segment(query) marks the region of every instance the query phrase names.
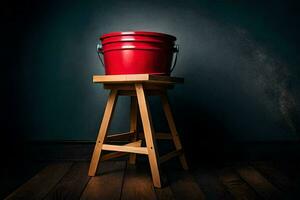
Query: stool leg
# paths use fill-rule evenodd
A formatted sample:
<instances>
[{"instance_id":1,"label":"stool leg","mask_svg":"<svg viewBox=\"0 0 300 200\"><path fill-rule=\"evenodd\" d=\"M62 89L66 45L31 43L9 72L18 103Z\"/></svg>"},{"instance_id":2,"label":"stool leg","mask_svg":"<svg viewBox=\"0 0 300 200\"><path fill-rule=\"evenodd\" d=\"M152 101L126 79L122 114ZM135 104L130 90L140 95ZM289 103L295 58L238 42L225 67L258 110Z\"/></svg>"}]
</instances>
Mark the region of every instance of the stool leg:
<instances>
[{"instance_id":1,"label":"stool leg","mask_svg":"<svg viewBox=\"0 0 300 200\"><path fill-rule=\"evenodd\" d=\"M133 136L131 141L133 142L137 140L137 134L138 136L137 129L137 125L138 113L137 98L135 96L131 96L131 100L130 117L130 132L134 132ZM131 153L129 156L129 164L135 164L136 162L136 155L135 153Z\"/></svg>"},{"instance_id":2,"label":"stool leg","mask_svg":"<svg viewBox=\"0 0 300 200\"><path fill-rule=\"evenodd\" d=\"M154 136L154 130L152 124L151 116L149 108L147 99L146 99L144 91L143 86L142 84L135 84L135 88L136 90L139 108L143 126L146 143L148 151L148 155L154 186L159 188L161 187L161 183L159 171L159 164L157 160L157 159L156 144Z\"/></svg>"},{"instance_id":3,"label":"stool leg","mask_svg":"<svg viewBox=\"0 0 300 200\"><path fill-rule=\"evenodd\" d=\"M177 131L173 116L169 102L167 95L167 93L164 93L161 97L163 108L168 124L170 129L173 140L176 150L181 150L182 148L181 142ZM186 159L184 153L182 153L179 157L183 169L188 170L188 167Z\"/></svg>"},{"instance_id":4,"label":"stool leg","mask_svg":"<svg viewBox=\"0 0 300 200\"><path fill-rule=\"evenodd\" d=\"M109 95L104 113L102 121L97 138L96 145L95 143L94 151L92 157L88 174L90 176L95 176L98 166L100 158L102 148L107 132L112 116L112 114L114 110L118 95L117 94L117 90L111 90L110 94Z\"/></svg>"}]
</instances>

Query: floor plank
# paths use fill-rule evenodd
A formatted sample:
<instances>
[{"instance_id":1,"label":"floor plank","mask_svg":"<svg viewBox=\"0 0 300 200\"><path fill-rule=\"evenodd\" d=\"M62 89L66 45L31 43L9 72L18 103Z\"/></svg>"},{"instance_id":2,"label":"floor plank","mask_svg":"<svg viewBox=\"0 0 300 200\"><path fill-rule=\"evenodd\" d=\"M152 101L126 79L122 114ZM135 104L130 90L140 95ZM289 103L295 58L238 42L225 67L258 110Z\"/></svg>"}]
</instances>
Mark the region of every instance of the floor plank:
<instances>
[{"instance_id":1,"label":"floor plank","mask_svg":"<svg viewBox=\"0 0 300 200\"><path fill-rule=\"evenodd\" d=\"M161 170L161 176L162 186L163 184L162 188L154 188L155 190L156 195L158 200L174 200L175 198L173 194L172 190L168 182L166 174Z\"/></svg>"},{"instance_id":2,"label":"floor plank","mask_svg":"<svg viewBox=\"0 0 300 200\"><path fill-rule=\"evenodd\" d=\"M299 164L290 162L262 162L230 163L223 167L216 166L212 168L208 166L203 166L190 172L178 168L173 164L163 166L161 173L163 185L162 189L154 188L148 163L139 161L136 165L127 165L126 161L118 160L101 162L98 175L92 178L88 177L87 174L89 163L85 162L79 162L75 163L67 162L49 164L5 199L80 199L87 199L91 200L96 199L152 199L171 199L209 199L271 199L300 199L299 180Z\"/></svg>"},{"instance_id":3,"label":"floor plank","mask_svg":"<svg viewBox=\"0 0 300 200\"><path fill-rule=\"evenodd\" d=\"M193 176L187 171L185 171L181 169L166 169L167 178L173 193L174 197L179 200L183 199L196 200L200 200L205 199L203 191L200 189Z\"/></svg>"},{"instance_id":4,"label":"floor plank","mask_svg":"<svg viewBox=\"0 0 300 200\"><path fill-rule=\"evenodd\" d=\"M99 168L99 172L96 176L91 178L84 191L81 197L82 200L100 200L98 199L105 200L115 200L120 199L124 174L126 163L125 161L103 161L105 162L101 162Z\"/></svg>"},{"instance_id":5,"label":"floor plank","mask_svg":"<svg viewBox=\"0 0 300 200\"><path fill-rule=\"evenodd\" d=\"M27 182L20 187L6 198L7 199L29 199L33 200L38 199L43 199L52 188L59 182L61 178L65 175L72 165L72 163L68 162L66 163L57 163L51 164L46 167L37 174Z\"/></svg>"},{"instance_id":6,"label":"floor plank","mask_svg":"<svg viewBox=\"0 0 300 200\"><path fill-rule=\"evenodd\" d=\"M284 199L283 193L274 186L265 178L257 171L251 166L247 164L241 164L236 167L237 171L244 181L246 181L260 196L264 199Z\"/></svg>"},{"instance_id":7,"label":"floor plank","mask_svg":"<svg viewBox=\"0 0 300 200\"><path fill-rule=\"evenodd\" d=\"M219 179L216 173L216 169L197 168L193 173L194 176L196 181L197 182L204 193L207 200L232 200L233 198L230 193L226 190L226 188Z\"/></svg>"},{"instance_id":8,"label":"floor plank","mask_svg":"<svg viewBox=\"0 0 300 200\"><path fill-rule=\"evenodd\" d=\"M52 190L47 196L45 199L48 200L60 200L62 199L67 200L80 199L81 194L83 191L90 178L88 175L88 171L89 163L85 162L79 162L74 164L68 172L61 180Z\"/></svg>"},{"instance_id":9,"label":"floor plank","mask_svg":"<svg viewBox=\"0 0 300 200\"><path fill-rule=\"evenodd\" d=\"M158 200L173 200L175 199L172 191L170 187L168 186L166 186L162 188L155 188L155 192Z\"/></svg>"},{"instance_id":10,"label":"floor plank","mask_svg":"<svg viewBox=\"0 0 300 200\"><path fill-rule=\"evenodd\" d=\"M0 168L0 189L1 187L0 194L0 199L4 199L6 197L23 184L32 178L37 173L48 165L48 163L43 162L23 161L22 160L17 163L6 162L2 162Z\"/></svg>"},{"instance_id":11,"label":"floor plank","mask_svg":"<svg viewBox=\"0 0 300 200\"><path fill-rule=\"evenodd\" d=\"M300 194L299 187L293 183L291 179L287 177L284 173L276 168L272 162L251 162L251 165L255 168L269 180L270 180L271 183L281 190L287 195L291 197L290 198L300 199Z\"/></svg>"},{"instance_id":12,"label":"floor plank","mask_svg":"<svg viewBox=\"0 0 300 200\"><path fill-rule=\"evenodd\" d=\"M153 200L157 199L155 193L152 180L149 166L145 163L137 163L136 165L132 165L128 164L127 165L125 173L124 182L122 191L122 195L121 199L124 200L140 199L147 200Z\"/></svg>"},{"instance_id":13,"label":"floor plank","mask_svg":"<svg viewBox=\"0 0 300 200\"><path fill-rule=\"evenodd\" d=\"M259 197L255 192L246 182L242 180L238 174L230 167L226 167L218 171L219 178L223 184L227 187L228 190L235 199L242 200L253 200L260 199Z\"/></svg>"}]
</instances>

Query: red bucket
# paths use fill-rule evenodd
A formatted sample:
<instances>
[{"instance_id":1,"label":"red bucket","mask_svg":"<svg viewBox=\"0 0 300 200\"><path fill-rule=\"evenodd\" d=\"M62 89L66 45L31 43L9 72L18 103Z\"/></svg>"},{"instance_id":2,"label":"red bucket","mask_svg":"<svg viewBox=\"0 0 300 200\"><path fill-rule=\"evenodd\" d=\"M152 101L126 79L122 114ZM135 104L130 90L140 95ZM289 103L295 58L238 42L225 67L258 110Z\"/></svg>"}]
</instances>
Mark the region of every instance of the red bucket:
<instances>
[{"instance_id":1,"label":"red bucket","mask_svg":"<svg viewBox=\"0 0 300 200\"><path fill-rule=\"evenodd\" d=\"M178 45L175 45L176 37L164 33L148 32L136 31L138 32L115 32L102 35L100 38L102 45L97 45L97 52L103 65L103 62L100 54L103 54L104 60L105 73L108 75L121 74L151 74L170 75L176 64L178 49ZM175 54L173 59L174 52Z\"/></svg>"}]
</instances>

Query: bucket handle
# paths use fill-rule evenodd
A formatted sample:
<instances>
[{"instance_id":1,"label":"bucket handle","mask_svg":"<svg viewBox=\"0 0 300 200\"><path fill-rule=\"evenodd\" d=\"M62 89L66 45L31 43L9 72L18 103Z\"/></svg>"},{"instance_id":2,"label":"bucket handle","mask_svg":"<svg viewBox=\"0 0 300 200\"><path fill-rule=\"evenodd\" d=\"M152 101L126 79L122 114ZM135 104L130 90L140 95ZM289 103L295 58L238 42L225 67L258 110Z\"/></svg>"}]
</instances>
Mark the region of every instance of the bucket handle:
<instances>
[{"instance_id":1,"label":"bucket handle","mask_svg":"<svg viewBox=\"0 0 300 200\"><path fill-rule=\"evenodd\" d=\"M100 54L102 54L103 56L102 45L101 44L97 44L97 48L96 46L97 50L97 54L101 63L102 63L103 68L104 67L104 63L102 58Z\"/></svg>"},{"instance_id":2,"label":"bucket handle","mask_svg":"<svg viewBox=\"0 0 300 200\"><path fill-rule=\"evenodd\" d=\"M173 53L175 53L175 57L173 63L172 61L173 64L170 70L170 73L173 71L176 65L177 60L177 56L179 52L179 45L177 44L175 44L173 48Z\"/></svg>"}]
</instances>

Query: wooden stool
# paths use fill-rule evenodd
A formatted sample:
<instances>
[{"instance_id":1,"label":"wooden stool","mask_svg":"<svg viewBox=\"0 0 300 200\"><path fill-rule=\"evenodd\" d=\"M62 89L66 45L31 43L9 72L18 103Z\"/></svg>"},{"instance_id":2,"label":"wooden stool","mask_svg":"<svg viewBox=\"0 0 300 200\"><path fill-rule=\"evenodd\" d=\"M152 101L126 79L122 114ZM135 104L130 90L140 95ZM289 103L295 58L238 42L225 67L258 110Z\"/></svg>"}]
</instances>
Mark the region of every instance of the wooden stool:
<instances>
[{"instance_id":1,"label":"wooden stool","mask_svg":"<svg viewBox=\"0 0 300 200\"><path fill-rule=\"evenodd\" d=\"M93 83L103 83L105 89L109 89L110 91L97 139L89 169L89 176L95 176L99 162L101 153L102 150L113 151L117 151L101 156L101 160L105 160L125 155L130 152L129 161L130 164L135 164L136 154L143 154L148 155L154 186L160 188L161 184L159 169L160 164L176 156L179 156L182 167L187 171L188 167L182 148L182 147L176 128L167 95L167 89L173 88L176 83L183 83L183 78L179 78L166 76L161 76L145 74L135 74L131 75L113 75L93 76ZM117 100L119 95L131 96L130 129L131 130L127 133L116 134L107 136L107 132ZM155 133L153 127L147 98L145 97L148 95L158 95L161 97L163 108L171 133ZM157 152L156 139L168 139L173 140L176 150L159 157ZM104 142L112 141L118 139L130 139L131 143L124 145L118 145L104 144ZM138 111L139 109L144 132L144 133L137 132ZM146 147L141 147L141 142L144 137L146 143Z\"/></svg>"}]
</instances>

